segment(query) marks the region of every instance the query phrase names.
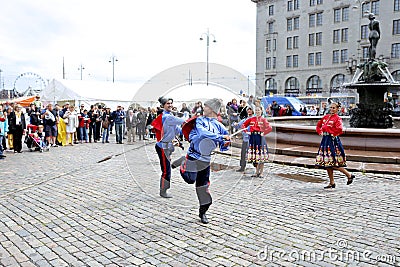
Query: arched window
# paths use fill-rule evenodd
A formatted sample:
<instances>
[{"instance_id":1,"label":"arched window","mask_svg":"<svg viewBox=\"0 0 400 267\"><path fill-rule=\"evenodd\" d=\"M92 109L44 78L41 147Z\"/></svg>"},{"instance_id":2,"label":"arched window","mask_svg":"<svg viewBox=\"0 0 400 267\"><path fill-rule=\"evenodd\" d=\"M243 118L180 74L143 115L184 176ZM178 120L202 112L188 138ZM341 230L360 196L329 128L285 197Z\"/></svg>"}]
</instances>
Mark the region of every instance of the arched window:
<instances>
[{"instance_id":1,"label":"arched window","mask_svg":"<svg viewBox=\"0 0 400 267\"><path fill-rule=\"evenodd\" d=\"M298 79L294 77L291 77L287 79L285 85L285 96L299 96L300 86Z\"/></svg>"},{"instance_id":2,"label":"arched window","mask_svg":"<svg viewBox=\"0 0 400 267\"><path fill-rule=\"evenodd\" d=\"M338 74L334 76L331 81L330 90L331 93L336 93L340 92L340 90L342 86L345 81L345 75L343 74Z\"/></svg>"},{"instance_id":3,"label":"arched window","mask_svg":"<svg viewBox=\"0 0 400 267\"><path fill-rule=\"evenodd\" d=\"M306 95L318 94L322 93L322 82L319 76L315 75L313 76L312 76L308 79L307 84L306 91Z\"/></svg>"},{"instance_id":4,"label":"arched window","mask_svg":"<svg viewBox=\"0 0 400 267\"><path fill-rule=\"evenodd\" d=\"M277 84L275 79L274 78L270 78L266 80L265 85L265 96L269 96L272 92L272 94L277 94Z\"/></svg>"},{"instance_id":5,"label":"arched window","mask_svg":"<svg viewBox=\"0 0 400 267\"><path fill-rule=\"evenodd\" d=\"M400 70L397 70L393 72L392 75L395 81L396 81L400 82Z\"/></svg>"}]
</instances>

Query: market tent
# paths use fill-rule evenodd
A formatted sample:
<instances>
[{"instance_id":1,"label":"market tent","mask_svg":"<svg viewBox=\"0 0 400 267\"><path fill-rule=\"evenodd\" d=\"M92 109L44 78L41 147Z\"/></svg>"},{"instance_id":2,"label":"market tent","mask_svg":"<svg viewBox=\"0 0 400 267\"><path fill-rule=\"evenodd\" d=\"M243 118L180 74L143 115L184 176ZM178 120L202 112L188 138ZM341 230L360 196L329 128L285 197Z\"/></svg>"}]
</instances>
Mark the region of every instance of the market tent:
<instances>
[{"instance_id":1,"label":"market tent","mask_svg":"<svg viewBox=\"0 0 400 267\"><path fill-rule=\"evenodd\" d=\"M12 100L12 102L13 102L22 106L23 107L29 107L31 103L35 101L36 97L37 96L27 96L23 97L20 97Z\"/></svg>"},{"instance_id":2,"label":"market tent","mask_svg":"<svg viewBox=\"0 0 400 267\"><path fill-rule=\"evenodd\" d=\"M157 101L158 97L165 95L170 89L185 84L206 83L206 75L205 70L207 66L205 62L194 62L179 65L172 67L161 72L154 76L143 84L143 86L135 93L134 100L139 103L151 103L153 106ZM248 79L248 77L237 71L229 67L219 64L213 63L209 63L209 84L221 85L221 87L228 88L232 92L236 93L237 95L244 91L249 95L250 88L254 87L253 82ZM208 96L202 95L203 98Z\"/></svg>"},{"instance_id":3,"label":"market tent","mask_svg":"<svg viewBox=\"0 0 400 267\"><path fill-rule=\"evenodd\" d=\"M71 80L59 80L53 79L40 94L43 103L57 103L62 104L66 102L72 102L76 105L84 104L87 108L91 105L97 103L102 103L114 110L119 104L127 108L132 102L133 96L141 85L142 84L128 83L117 83L93 81Z\"/></svg>"},{"instance_id":4,"label":"market tent","mask_svg":"<svg viewBox=\"0 0 400 267\"><path fill-rule=\"evenodd\" d=\"M165 97L174 99L174 106L180 108L182 103L186 103L189 108L193 107L195 102L200 101L204 102L208 99L215 98L222 99L224 106L234 98L236 98L238 101L243 98L238 94L230 89L219 84L214 84L210 83L207 85L204 83L194 83L190 85L186 84L172 88L165 93Z\"/></svg>"}]
</instances>

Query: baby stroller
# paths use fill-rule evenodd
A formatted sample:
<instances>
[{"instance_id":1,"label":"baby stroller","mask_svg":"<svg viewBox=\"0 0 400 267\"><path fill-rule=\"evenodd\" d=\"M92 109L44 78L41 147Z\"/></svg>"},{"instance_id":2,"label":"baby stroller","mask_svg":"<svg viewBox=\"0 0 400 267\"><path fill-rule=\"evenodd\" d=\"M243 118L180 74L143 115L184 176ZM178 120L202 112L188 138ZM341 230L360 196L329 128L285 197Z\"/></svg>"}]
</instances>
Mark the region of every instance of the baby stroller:
<instances>
[{"instance_id":1,"label":"baby stroller","mask_svg":"<svg viewBox=\"0 0 400 267\"><path fill-rule=\"evenodd\" d=\"M42 152L45 151L49 151L49 149L46 145L43 134L43 126L38 126L30 124L27 127L28 132L25 139L25 142L30 151L38 151Z\"/></svg>"}]
</instances>

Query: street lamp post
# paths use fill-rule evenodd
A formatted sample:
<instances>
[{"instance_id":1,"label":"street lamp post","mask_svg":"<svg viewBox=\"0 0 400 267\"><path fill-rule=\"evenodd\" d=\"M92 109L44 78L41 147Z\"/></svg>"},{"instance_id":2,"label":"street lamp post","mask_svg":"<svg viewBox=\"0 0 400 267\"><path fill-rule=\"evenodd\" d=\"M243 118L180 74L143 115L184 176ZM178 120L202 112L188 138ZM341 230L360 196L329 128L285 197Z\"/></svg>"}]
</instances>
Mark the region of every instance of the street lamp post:
<instances>
[{"instance_id":1,"label":"street lamp post","mask_svg":"<svg viewBox=\"0 0 400 267\"><path fill-rule=\"evenodd\" d=\"M215 37L214 35L209 33L209 29L207 29L207 32L202 34L200 38L200 40L204 40L203 39L204 34L206 38L207 56L206 61L206 83L208 87L209 79L209 49L210 35L213 39L214 44L216 42Z\"/></svg>"},{"instance_id":2,"label":"street lamp post","mask_svg":"<svg viewBox=\"0 0 400 267\"><path fill-rule=\"evenodd\" d=\"M81 66L77 69L80 70L80 77L82 81L82 74L84 69L85 69L82 64L79 65Z\"/></svg>"},{"instance_id":3,"label":"street lamp post","mask_svg":"<svg viewBox=\"0 0 400 267\"><path fill-rule=\"evenodd\" d=\"M119 60L114 56L113 55L109 61L109 63L112 63L112 80L114 84L114 79L115 75L114 77L115 71L115 62L116 62Z\"/></svg>"}]
</instances>

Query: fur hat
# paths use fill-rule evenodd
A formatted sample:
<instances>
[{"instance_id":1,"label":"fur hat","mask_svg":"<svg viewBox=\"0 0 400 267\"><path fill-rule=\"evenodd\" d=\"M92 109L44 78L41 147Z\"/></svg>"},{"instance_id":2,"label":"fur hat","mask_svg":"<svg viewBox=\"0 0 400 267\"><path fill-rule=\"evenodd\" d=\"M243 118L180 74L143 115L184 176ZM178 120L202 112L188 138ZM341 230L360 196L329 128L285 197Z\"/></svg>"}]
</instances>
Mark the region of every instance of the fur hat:
<instances>
[{"instance_id":1,"label":"fur hat","mask_svg":"<svg viewBox=\"0 0 400 267\"><path fill-rule=\"evenodd\" d=\"M172 101L173 103L173 99L171 98L169 98L163 97L162 96L158 98L158 100L160 103L162 107L169 101Z\"/></svg>"},{"instance_id":2,"label":"fur hat","mask_svg":"<svg viewBox=\"0 0 400 267\"><path fill-rule=\"evenodd\" d=\"M204 105L210 107L208 108L212 108L210 109L217 114L219 114L222 104L220 99L214 98L212 99L210 99L205 102L204 101Z\"/></svg>"}]
</instances>

